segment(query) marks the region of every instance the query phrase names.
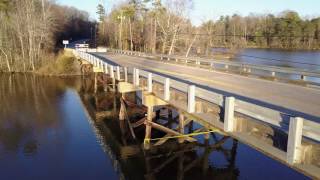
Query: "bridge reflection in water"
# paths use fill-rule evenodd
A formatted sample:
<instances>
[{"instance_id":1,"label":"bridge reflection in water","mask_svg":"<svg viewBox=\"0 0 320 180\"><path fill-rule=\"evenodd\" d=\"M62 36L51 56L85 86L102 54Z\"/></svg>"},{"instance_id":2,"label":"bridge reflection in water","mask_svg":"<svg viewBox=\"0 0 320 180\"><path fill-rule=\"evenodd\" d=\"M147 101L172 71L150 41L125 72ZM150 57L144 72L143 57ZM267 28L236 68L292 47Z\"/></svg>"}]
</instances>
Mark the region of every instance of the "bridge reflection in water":
<instances>
[{"instance_id":1,"label":"bridge reflection in water","mask_svg":"<svg viewBox=\"0 0 320 180\"><path fill-rule=\"evenodd\" d=\"M103 86L98 87L98 92L94 93L94 86L90 86L91 88L84 87L80 93L82 101L90 117L94 129L105 151L113 160L114 167L123 179L163 179L167 178L182 179L210 179L214 178L221 179L237 179L239 172L235 164L238 142L232 138L213 133L210 134L211 138L203 138L204 135L199 136L197 142L185 143L178 143L176 139L170 140L160 146L151 146L150 150L145 150L142 145L144 137L145 127L142 122L145 116L146 108L141 105L141 100L133 93L126 96L126 104L128 107L128 117L132 123L131 125L123 120L119 120L119 112L123 110L121 106L121 95ZM164 108L160 108L156 110L154 121L165 126L170 128L178 126L178 113L173 110ZM192 121L188 126L186 132L193 132L201 126ZM216 156L223 157L219 165L214 165L215 163L211 156L215 151ZM153 130L152 137L162 137L165 135L163 131ZM95 81L83 79L83 84L90 84ZM129 127L134 128L134 134L137 138L134 139ZM104 84L109 84L108 80L97 79Z\"/></svg>"}]
</instances>

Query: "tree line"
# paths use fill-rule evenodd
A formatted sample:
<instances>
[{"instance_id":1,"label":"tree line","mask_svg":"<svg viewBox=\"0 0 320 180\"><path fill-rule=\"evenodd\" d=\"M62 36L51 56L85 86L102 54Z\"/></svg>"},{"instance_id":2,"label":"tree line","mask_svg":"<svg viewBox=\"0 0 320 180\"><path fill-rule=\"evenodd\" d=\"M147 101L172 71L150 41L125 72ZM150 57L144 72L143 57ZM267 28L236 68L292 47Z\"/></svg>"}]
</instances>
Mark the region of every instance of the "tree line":
<instances>
[{"instance_id":1,"label":"tree line","mask_svg":"<svg viewBox=\"0 0 320 180\"><path fill-rule=\"evenodd\" d=\"M106 14L103 4L98 4L97 13L99 15L98 38L99 44L121 49L163 53L168 54L179 53L187 56L191 53L210 55L213 47L225 47L231 50L248 47L263 48L307 49L320 49L320 17L309 19L300 17L298 13L293 11L285 11L276 16L272 14L251 14L247 16L242 16L235 14L231 16L222 16L217 20L211 20L203 21L201 25L196 26L191 23L190 14L193 4L192 0L169 0L165 1L157 0L129 0L119 4L112 9L110 13Z\"/></svg>"},{"instance_id":2,"label":"tree line","mask_svg":"<svg viewBox=\"0 0 320 180\"><path fill-rule=\"evenodd\" d=\"M49 0L0 0L0 71L19 72L35 71L36 70L43 65L54 60L54 53L57 52L62 45L61 43L62 39L73 39L90 38L90 35L92 28L95 24L89 20L89 16L87 12L81 11L71 7L61 6Z\"/></svg>"}]
</instances>

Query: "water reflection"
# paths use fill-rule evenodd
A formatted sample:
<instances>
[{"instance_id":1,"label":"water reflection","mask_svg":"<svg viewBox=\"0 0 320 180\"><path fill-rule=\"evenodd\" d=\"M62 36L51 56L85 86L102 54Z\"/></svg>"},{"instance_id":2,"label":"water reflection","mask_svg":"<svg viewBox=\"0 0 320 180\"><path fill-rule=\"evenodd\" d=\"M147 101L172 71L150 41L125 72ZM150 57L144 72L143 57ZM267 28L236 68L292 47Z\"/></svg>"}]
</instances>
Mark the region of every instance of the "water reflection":
<instances>
[{"instance_id":1,"label":"water reflection","mask_svg":"<svg viewBox=\"0 0 320 180\"><path fill-rule=\"evenodd\" d=\"M122 179L190 179L267 179L277 177L306 178L306 177L267 157L263 156L258 152L240 143L234 139L213 133L208 141L202 136L197 137L198 142L192 143L179 144L176 140L170 140L159 146L152 146L150 150L144 150L143 143L145 129L142 121L144 120L146 109L140 105L142 100L134 93L125 96L128 113L136 138L134 139L128 125L125 120L119 120L119 113L123 104L120 100L123 96L115 93L107 88L101 88L109 91L105 92L92 93L93 91L81 93L81 98L92 119L98 137L105 151L112 159L114 168ZM167 127L177 128L178 121L178 114L175 112L167 112L166 109L155 109L155 117L154 121ZM198 123L190 123L187 131L192 132L200 127ZM152 129L152 138L165 136L163 132ZM248 164L252 159L256 159L252 164ZM258 167L254 171L251 166ZM240 161L238 159L240 146ZM248 171L251 167L252 171Z\"/></svg>"},{"instance_id":2,"label":"water reflection","mask_svg":"<svg viewBox=\"0 0 320 180\"><path fill-rule=\"evenodd\" d=\"M0 74L0 179L63 179L67 177L71 179L183 179L255 179L260 178L265 179L277 177L281 178L304 178L304 176L266 157L231 138L212 133L209 141L202 137L197 137L198 142L181 144L174 140L169 141L160 146L154 146L146 152L142 147L145 130L142 120L145 116L146 109L140 105L140 100L133 94L126 96L126 106L128 106L128 115L133 126L136 140L132 136L126 120L119 121L119 113L121 106L120 99L121 95L111 91L104 85L110 83L105 77L98 77L97 81L105 84L95 88L93 77L65 78L41 77L24 74L16 74L12 75ZM165 109L156 109L157 122L175 129L177 125L177 113L164 113ZM161 137L165 135L162 131L152 130L152 137ZM197 123L191 123L187 129L191 132L200 127Z\"/></svg>"},{"instance_id":3,"label":"water reflection","mask_svg":"<svg viewBox=\"0 0 320 180\"><path fill-rule=\"evenodd\" d=\"M135 126L144 116L146 109L140 106L134 105L136 100L134 93L126 97L126 101L130 104L128 113L135 129L136 139L132 138L132 134L130 133L128 124L123 120L119 120L119 112L121 108L120 95L111 92L107 93L90 94L90 92L82 92L81 96L85 106L95 123L99 139L103 140L102 144L106 152L108 152L109 156L114 157L114 163L115 167L125 179L164 179L170 177L170 179L196 179L194 178L209 179L215 178L224 179L237 179L239 172L235 165L236 154L237 150L237 141L229 138L213 134L214 138L210 141L205 139L202 143L194 143L180 144L175 141L170 141L160 146L153 146L150 151L145 151L141 146L144 136L144 126ZM225 165L221 166L214 166L209 162L209 158L212 152L219 152L224 158ZM159 121L164 121L165 117L171 126L173 127L177 118L176 113L170 113L167 117L161 116L158 110ZM163 134L163 132L153 130L154 136ZM225 141L230 141L232 146L225 146Z\"/></svg>"},{"instance_id":4,"label":"water reflection","mask_svg":"<svg viewBox=\"0 0 320 180\"><path fill-rule=\"evenodd\" d=\"M64 179L68 177L72 179L101 179L109 177L113 179L117 179L117 174L112 167L108 157L102 150L96 138L89 125L78 95L76 92L91 85L83 86L80 84L93 81L90 77L78 78L60 78L35 76L30 74L0 74L0 175L0 179ZM89 163L91 168L87 167Z\"/></svg>"},{"instance_id":5,"label":"water reflection","mask_svg":"<svg viewBox=\"0 0 320 180\"><path fill-rule=\"evenodd\" d=\"M66 81L57 81L53 78L46 78L32 75L22 74L15 74L11 75L7 74L0 74L0 142L5 152L18 152L20 144L23 144L23 151L25 155L31 155L36 153L38 144L32 137L34 134L41 133L38 131L44 131L59 126L59 119L61 119L59 109L55 108L55 103L58 103L60 98L62 97L67 87ZM67 81L73 85L74 85L75 81ZM28 139L28 141L24 141L24 139Z\"/></svg>"}]
</instances>

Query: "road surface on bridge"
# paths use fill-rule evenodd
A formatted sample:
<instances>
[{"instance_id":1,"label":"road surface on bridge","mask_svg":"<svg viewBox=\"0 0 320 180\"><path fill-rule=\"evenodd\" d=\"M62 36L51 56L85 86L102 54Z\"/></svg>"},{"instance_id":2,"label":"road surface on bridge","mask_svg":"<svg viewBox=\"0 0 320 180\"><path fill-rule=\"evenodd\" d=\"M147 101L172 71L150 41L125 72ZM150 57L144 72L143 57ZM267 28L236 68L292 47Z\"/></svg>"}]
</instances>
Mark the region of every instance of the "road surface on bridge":
<instances>
[{"instance_id":1,"label":"road surface on bridge","mask_svg":"<svg viewBox=\"0 0 320 180\"><path fill-rule=\"evenodd\" d=\"M188 66L169 63L165 63L148 59L146 58L129 56L116 54L96 53L91 53L97 56L104 58L107 62L122 65L120 66L134 67L147 70L168 76L168 77L185 81L194 84L199 87L205 88L229 96L233 96L239 99L250 101L263 106L273 108L283 112L315 121L320 122L320 90L315 88L311 88L279 82L243 76L234 74L212 71L195 67Z\"/></svg>"}]
</instances>

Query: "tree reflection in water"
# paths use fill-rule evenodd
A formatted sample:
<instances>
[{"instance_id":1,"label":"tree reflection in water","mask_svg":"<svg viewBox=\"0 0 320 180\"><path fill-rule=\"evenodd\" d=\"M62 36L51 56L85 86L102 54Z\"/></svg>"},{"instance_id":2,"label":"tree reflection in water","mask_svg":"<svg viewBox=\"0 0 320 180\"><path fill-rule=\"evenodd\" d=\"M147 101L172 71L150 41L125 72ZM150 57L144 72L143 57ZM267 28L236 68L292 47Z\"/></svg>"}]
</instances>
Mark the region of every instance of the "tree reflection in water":
<instances>
[{"instance_id":1,"label":"tree reflection in water","mask_svg":"<svg viewBox=\"0 0 320 180\"><path fill-rule=\"evenodd\" d=\"M22 147L22 151L25 155L29 156L37 153L38 143L35 139L36 134L45 133L50 129L52 131L57 130L61 121L61 113L57 106L69 85L73 87L80 85L76 78L65 80L61 80L60 78L46 77L42 77L30 74L0 74L0 144L3 150L2 152L11 153L17 153Z\"/></svg>"}]
</instances>

